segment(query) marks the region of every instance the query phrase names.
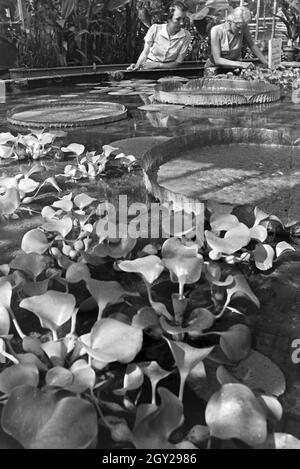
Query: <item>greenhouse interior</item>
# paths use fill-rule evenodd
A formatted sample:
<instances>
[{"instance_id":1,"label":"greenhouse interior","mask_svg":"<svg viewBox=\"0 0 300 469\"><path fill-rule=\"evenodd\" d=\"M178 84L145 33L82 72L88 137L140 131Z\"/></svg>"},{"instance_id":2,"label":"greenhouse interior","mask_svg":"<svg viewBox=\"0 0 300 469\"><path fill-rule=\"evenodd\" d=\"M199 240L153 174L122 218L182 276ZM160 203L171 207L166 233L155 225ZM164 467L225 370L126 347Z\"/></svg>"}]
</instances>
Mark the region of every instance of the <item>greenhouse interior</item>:
<instances>
[{"instance_id":1,"label":"greenhouse interior","mask_svg":"<svg viewBox=\"0 0 300 469\"><path fill-rule=\"evenodd\" d=\"M300 13L299 0L0 0L0 335L0 449L92 449L98 462L135 465L146 463L200 463L200 449L300 449Z\"/></svg>"}]
</instances>

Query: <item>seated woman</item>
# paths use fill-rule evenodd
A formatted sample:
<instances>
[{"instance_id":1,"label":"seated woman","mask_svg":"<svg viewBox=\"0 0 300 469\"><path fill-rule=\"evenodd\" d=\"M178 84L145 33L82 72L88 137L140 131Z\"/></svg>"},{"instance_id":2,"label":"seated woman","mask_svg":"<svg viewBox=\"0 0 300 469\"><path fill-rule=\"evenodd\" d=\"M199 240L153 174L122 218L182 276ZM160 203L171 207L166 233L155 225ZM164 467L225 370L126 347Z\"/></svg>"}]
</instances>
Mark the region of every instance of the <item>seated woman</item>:
<instances>
[{"instance_id":1,"label":"seated woman","mask_svg":"<svg viewBox=\"0 0 300 469\"><path fill-rule=\"evenodd\" d=\"M246 44L263 65L268 66L268 60L254 43L251 36L248 26L251 17L251 13L249 9L245 7L238 7L231 12L227 17L225 23L220 24L212 27L210 34L210 40L211 54L205 65L205 76L215 75L219 73L224 73L224 69L237 68L245 69L254 67L253 63L239 61L241 54L243 43Z\"/></svg>"},{"instance_id":2,"label":"seated woman","mask_svg":"<svg viewBox=\"0 0 300 469\"><path fill-rule=\"evenodd\" d=\"M136 63L131 65L126 69L132 71L141 69L154 69L159 68L168 69L178 67L183 61L186 55L192 39L191 34L183 28L186 18L187 7L180 1L175 0L169 9L168 20L167 24L153 24L149 29L145 37L145 46Z\"/></svg>"}]
</instances>

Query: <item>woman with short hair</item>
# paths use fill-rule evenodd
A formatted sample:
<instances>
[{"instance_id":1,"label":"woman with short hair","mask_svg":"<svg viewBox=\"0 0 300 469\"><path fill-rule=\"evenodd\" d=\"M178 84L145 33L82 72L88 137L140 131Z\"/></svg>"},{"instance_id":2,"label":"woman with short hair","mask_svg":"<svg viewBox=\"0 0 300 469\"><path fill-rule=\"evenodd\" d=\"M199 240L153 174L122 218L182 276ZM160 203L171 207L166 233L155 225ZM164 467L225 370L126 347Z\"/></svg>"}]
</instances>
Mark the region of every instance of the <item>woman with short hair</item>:
<instances>
[{"instance_id":1,"label":"woman with short hair","mask_svg":"<svg viewBox=\"0 0 300 469\"><path fill-rule=\"evenodd\" d=\"M191 34L183 27L187 18L187 8L185 4L179 0L173 2L169 9L168 16L168 22L163 24L153 24L149 29L145 37L145 46L136 63L129 66L126 70L133 71L143 69L155 69L159 68L166 69L176 68L183 62L192 39Z\"/></svg>"},{"instance_id":2,"label":"woman with short hair","mask_svg":"<svg viewBox=\"0 0 300 469\"><path fill-rule=\"evenodd\" d=\"M253 63L240 61L243 43L246 44L263 65L268 66L268 60L254 43L249 30L248 25L251 19L251 13L249 9L245 7L236 7L227 17L224 23L212 27L210 34L210 40L211 54L205 65L205 75L215 75L219 73L224 73L224 69L237 68L245 69L254 67Z\"/></svg>"}]
</instances>

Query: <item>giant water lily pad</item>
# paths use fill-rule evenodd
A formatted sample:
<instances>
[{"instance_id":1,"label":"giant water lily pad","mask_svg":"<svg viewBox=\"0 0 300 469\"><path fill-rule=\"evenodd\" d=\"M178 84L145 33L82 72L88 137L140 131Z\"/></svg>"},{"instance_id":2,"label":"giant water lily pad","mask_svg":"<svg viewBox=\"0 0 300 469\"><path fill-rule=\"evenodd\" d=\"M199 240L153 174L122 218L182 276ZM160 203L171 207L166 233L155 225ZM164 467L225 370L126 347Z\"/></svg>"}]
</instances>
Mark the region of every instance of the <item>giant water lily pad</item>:
<instances>
[{"instance_id":1,"label":"giant water lily pad","mask_svg":"<svg viewBox=\"0 0 300 469\"><path fill-rule=\"evenodd\" d=\"M138 109L146 111L155 112L161 112L159 111L166 112L170 112L176 110L182 109L185 106L180 105L160 104L149 104L147 105L139 106Z\"/></svg>"},{"instance_id":2,"label":"giant water lily pad","mask_svg":"<svg viewBox=\"0 0 300 469\"><path fill-rule=\"evenodd\" d=\"M73 100L69 102L63 100L60 102L56 102L52 104L36 104L16 106L9 111L7 118L10 123L14 125L23 126L31 128L42 128L46 127L51 128L62 127L66 128L71 127L76 127L92 125L117 121L126 117L126 108L120 104L109 102L77 101Z\"/></svg>"}]
</instances>

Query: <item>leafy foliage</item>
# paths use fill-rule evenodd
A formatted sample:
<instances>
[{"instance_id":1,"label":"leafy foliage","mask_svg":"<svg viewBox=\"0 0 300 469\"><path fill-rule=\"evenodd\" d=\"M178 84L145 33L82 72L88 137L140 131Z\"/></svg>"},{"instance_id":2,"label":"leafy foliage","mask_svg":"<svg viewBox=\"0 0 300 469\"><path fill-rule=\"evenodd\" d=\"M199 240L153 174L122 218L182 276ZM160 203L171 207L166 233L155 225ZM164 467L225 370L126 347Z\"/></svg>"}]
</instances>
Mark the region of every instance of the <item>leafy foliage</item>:
<instances>
[{"instance_id":1,"label":"leafy foliage","mask_svg":"<svg viewBox=\"0 0 300 469\"><path fill-rule=\"evenodd\" d=\"M251 348L251 331L245 320L247 308L240 311L236 306L236 298L242 296L248 305L260 308L259 292L252 291L250 274L262 272L266 276L277 266L281 256L293 246L286 241L278 241L274 228L275 224L292 241L295 230L258 209L254 210L252 227L232 213L224 215L216 207L207 209L205 238L199 243L193 229L187 233L162 239L154 246L148 239L145 246L137 239L103 235L101 224L106 217L98 200L84 193L67 193L42 209L40 226L29 231L23 237L20 250L9 264L0 267L0 403L3 407L1 427L25 448L89 448L101 445L103 426L109 433L113 444L139 448L202 448L210 444L212 438L240 441L250 447L295 447L300 443L290 435L276 434L274 423L282 419L282 408L277 398L284 393L286 385L283 373L271 360ZM37 191L41 183L33 179L42 169L42 165L35 163L30 171L13 178L3 177L1 181L4 194L11 188L16 195L12 210L8 200L2 202L2 216L8 217L19 210L28 191ZM90 158L97 167L113 158L114 149L105 146L101 155L87 154L83 145L72 144L62 150L77 159L76 170ZM206 388L206 399L197 401L201 412L196 412L197 423L191 426L184 408L189 406L188 390L193 376ZM32 319L31 331L23 317ZM10 135L2 135L2 140L11 139ZM170 206L170 217L175 215Z\"/></svg>"}]
</instances>

